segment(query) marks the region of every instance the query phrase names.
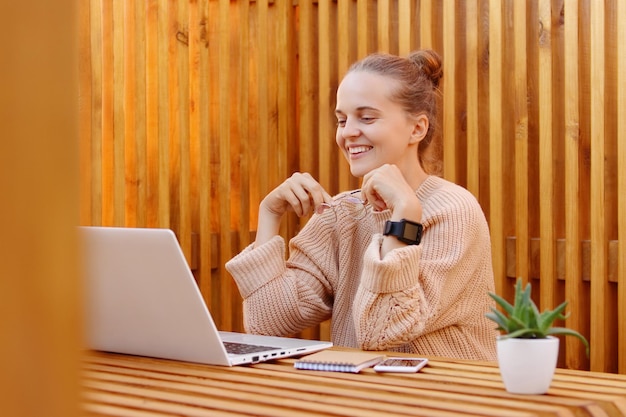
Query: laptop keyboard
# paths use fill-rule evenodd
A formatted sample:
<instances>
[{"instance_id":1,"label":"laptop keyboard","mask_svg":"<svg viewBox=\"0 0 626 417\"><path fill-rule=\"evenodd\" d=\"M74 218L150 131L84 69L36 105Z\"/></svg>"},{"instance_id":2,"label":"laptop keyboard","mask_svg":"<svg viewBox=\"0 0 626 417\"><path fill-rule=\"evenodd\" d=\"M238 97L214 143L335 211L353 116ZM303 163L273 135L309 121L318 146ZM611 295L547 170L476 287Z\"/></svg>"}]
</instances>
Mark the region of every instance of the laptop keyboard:
<instances>
[{"instance_id":1,"label":"laptop keyboard","mask_svg":"<svg viewBox=\"0 0 626 417\"><path fill-rule=\"evenodd\" d=\"M281 349L277 347L246 344L231 342L223 342L227 352L231 354L245 354L258 352L276 349Z\"/></svg>"}]
</instances>

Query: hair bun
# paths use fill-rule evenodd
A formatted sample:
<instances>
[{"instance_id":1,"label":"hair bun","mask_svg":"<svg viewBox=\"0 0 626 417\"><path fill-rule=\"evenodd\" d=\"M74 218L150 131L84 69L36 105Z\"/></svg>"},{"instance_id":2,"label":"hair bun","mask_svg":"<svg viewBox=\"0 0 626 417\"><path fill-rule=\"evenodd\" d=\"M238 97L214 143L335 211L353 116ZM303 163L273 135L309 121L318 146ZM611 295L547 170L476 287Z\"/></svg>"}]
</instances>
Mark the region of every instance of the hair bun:
<instances>
[{"instance_id":1,"label":"hair bun","mask_svg":"<svg viewBox=\"0 0 626 417\"><path fill-rule=\"evenodd\" d=\"M434 88L438 88L440 81L443 76L443 70L441 57L433 50L429 49L425 49L412 52L408 57L411 62L418 66L421 72L427 76L431 81Z\"/></svg>"}]
</instances>

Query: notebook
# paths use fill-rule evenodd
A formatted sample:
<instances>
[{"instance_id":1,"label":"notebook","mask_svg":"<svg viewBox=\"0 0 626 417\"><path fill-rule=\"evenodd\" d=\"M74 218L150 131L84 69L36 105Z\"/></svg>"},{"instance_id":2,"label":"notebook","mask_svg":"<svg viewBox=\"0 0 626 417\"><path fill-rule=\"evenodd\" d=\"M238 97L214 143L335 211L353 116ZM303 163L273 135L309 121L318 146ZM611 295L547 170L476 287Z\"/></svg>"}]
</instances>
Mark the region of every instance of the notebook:
<instances>
[{"instance_id":1,"label":"notebook","mask_svg":"<svg viewBox=\"0 0 626 417\"><path fill-rule=\"evenodd\" d=\"M297 360L294 364L295 369L323 371L340 372L358 373L363 369L374 365L385 359L385 355L373 352L334 351L325 350L305 356Z\"/></svg>"},{"instance_id":2,"label":"notebook","mask_svg":"<svg viewBox=\"0 0 626 417\"><path fill-rule=\"evenodd\" d=\"M245 334L232 332L219 332L208 310L174 233L167 229L98 227L79 227L85 283L87 348L96 350L216 365L231 366L299 355L321 350L332 346L331 342Z\"/></svg>"}]
</instances>

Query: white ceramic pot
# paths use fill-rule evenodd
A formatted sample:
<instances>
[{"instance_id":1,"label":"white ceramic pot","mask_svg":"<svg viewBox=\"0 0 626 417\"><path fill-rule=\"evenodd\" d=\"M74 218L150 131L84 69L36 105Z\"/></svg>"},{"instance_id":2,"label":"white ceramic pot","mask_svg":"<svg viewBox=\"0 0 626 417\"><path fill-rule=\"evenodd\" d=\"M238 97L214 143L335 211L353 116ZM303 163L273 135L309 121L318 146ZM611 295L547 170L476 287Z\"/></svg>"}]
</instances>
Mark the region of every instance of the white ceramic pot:
<instances>
[{"instance_id":1,"label":"white ceramic pot","mask_svg":"<svg viewBox=\"0 0 626 417\"><path fill-rule=\"evenodd\" d=\"M506 339L498 338L497 343L497 352L500 371L506 390L511 393L520 394L543 394L547 392L550 386L556 367L559 349L559 339L550 335L547 339L522 339L510 338Z\"/></svg>"}]
</instances>

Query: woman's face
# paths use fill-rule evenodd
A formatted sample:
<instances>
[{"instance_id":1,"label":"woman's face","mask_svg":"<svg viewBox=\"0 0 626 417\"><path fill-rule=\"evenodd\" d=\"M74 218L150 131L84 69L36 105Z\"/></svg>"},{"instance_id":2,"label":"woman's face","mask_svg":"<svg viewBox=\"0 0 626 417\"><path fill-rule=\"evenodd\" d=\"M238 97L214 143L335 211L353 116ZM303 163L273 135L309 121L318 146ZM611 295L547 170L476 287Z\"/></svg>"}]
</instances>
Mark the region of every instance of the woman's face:
<instances>
[{"instance_id":1,"label":"woman's face","mask_svg":"<svg viewBox=\"0 0 626 417\"><path fill-rule=\"evenodd\" d=\"M397 81L387 77L363 71L357 71L346 74L337 91L337 104L335 112L338 122L335 140L349 163L352 175L362 177L372 170L386 164L395 164L405 173L411 172L419 165L417 147L422 136L416 135L416 121L398 104L390 100L392 89Z\"/></svg>"}]
</instances>

